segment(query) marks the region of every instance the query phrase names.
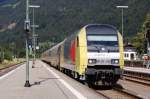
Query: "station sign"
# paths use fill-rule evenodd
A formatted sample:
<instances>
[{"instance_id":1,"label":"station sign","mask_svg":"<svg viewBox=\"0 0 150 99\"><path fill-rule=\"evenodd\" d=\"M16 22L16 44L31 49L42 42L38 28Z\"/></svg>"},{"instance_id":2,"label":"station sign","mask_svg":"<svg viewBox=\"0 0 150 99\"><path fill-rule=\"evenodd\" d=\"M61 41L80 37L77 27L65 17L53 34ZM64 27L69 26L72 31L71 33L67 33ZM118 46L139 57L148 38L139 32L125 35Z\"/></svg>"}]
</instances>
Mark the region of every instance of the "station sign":
<instances>
[{"instance_id":1,"label":"station sign","mask_svg":"<svg viewBox=\"0 0 150 99\"><path fill-rule=\"evenodd\" d=\"M36 46L36 49L39 50L39 46Z\"/></svg>"}]
</instances>

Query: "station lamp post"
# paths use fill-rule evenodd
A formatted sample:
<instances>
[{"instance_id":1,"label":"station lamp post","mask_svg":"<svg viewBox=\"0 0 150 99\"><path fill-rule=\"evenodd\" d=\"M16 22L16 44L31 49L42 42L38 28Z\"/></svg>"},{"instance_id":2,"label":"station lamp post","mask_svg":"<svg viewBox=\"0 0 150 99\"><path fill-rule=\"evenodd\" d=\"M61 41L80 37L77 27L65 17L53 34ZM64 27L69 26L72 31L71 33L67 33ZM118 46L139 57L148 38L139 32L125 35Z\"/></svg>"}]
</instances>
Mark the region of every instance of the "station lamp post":
<instances>
[{"instance_id":1,"label":"station lamp post","mask_svg":"<svg viewBox=\"0 0 150 99\"><path fill-rule=\"evenodd\" d=\"M40 26L36 25L35 24L35 16L34 11L35 13L35 8L39 8L41 6L37 5L31 5L28 7L32 8L33 12L33 17L32 15L33 19L32 22L33 20L31 27L32 27L32 31L33 35L32 33L33 41L33 55L34 55L32 67L32 68L36 67L34 66L35 64L35 58L36 50L35 45L36 47L35 43L35 39L36 37L35 32L35 28L38 28Z\"/></svg>"},{"instance_id":2,"label":"station lamp post","mask_svg":"<svg viewBox=\"0 0 150 99\"><path fill-rule=\"evenodd\" d=\"M122 36L124 40L124 14L123 10L128 8L128 6L115 6L120 9L121 9L122 13Z\"/></svg>"},{"instance_id":3,"label":"station lamp post","mask_svg":"<svg viewBox=\"0 0 150 99\"><path fill-rule=\"evenodd\" d=\"M29 45L28 47L29 41L29 37L30 29L30 25L29 12L29 0L26 0L26 17L24 25L24 27L26 34L25 32L26 36L26 81L24 87L30 87L31 86L29 80Z\"/></svg>"}]
</instances>

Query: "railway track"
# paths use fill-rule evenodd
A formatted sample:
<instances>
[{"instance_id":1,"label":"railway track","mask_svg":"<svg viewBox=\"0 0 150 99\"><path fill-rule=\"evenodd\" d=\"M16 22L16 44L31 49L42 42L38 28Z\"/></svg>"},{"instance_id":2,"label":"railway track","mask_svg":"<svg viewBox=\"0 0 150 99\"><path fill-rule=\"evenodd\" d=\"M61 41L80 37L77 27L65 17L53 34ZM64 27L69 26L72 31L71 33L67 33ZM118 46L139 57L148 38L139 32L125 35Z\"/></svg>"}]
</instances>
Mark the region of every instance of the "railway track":
<instances>
[{"instance_id":1,"label":"railway track","mask_svg":"<svg viewBox=\"0 0 150 99\"><path fill-rule=\"evenodd\" d=\"M145 99L143 96L138 94L134 92L123 88L114 87L108 90L96 90L96 92L102 95L108 99Z\"/></svg>"},{"instance_id":2,"label":"railway track","mask_svg":"<svg viewBox=\"0 0 150 99\"><path fill-rule=\"evenodd\" d=\"M144 85L150 86L150 80L149 79L145 79L143 78L130 75L125 74L123 79L126 80L137 83Z\"/></svg>"},{"instance_id":3,"label":"railway track","mask_svg":"<svg viewBox=\"0 0 150 99\"><path fill-rule=\"evenodd\" d=\"M91 90L92 89L97 93L101 95L99 96L103 96L107 99L145 99L136 93L125 89L124 90L121 86L121 88L113 87L114 88L107 86L92 86ZM76 80L81 83L87 86L88 86L88 85L81 81L76 79L73 80Z\"/></svg>"},{"instance_id":4,"label":"railway track","mask_svg":"<svg viewBox=\"0 0 150 99\"><path fill-rule=\"evenodd\" d=\"M124 88L121 87L123 86L117 85L114 87L106 87L105 89L105 86L100 86L100 89L99 86L94 86L94 88L92 88L95 92L102 96L103 96L107 99L148 99L147 97L145 98L145 96L144 96L139 93L137 93L128 89ZM84 82L80 81L79 80L80 83L85 84ZM76 79L75 79L75 80L79 81ZM68 76L70 76L69 74Z\"/></svg>"},{"instance_id":5,"label":"railway track","mask_svg":"<svg viewBox=\"0 0 150 99\"><path fill-rule=\"evenodd\" d=\"M0 76L1 76L16 68L25 62L22 62L20 63L8 65L5 67L0 69Z\"/></svg>"}]
</instances>

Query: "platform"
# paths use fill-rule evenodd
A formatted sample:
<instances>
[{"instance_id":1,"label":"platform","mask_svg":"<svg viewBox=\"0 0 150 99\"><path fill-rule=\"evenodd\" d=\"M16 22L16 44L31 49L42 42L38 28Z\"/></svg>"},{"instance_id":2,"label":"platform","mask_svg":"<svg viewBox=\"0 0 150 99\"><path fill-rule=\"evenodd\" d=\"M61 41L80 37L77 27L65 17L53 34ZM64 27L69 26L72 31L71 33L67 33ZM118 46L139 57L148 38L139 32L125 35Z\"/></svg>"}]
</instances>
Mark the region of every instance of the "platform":
<instances>
[{"instance_id":1,"label":"platform","mask_svg":"<svg viewBox=\"0 0 150 99\"><path fill-rule=\"evenodd\" d=\"M32 63L30 62L30 81L31 87L24 87L26 75L25 68L26 67L25 64L12 71L5 75L0 77L0 99L105 99L104 97L97 93L93 90L82 84L69 77L62 73L49 66L41 61L37 60L35 64L35 68L31 68L32 67Z\"/></svg>"},{"instance_id":2,"label":"platform","mask_svg":"<svg viewBox=\"0 0 150 99\"><path fill-rule=\"evenodd\" d=\"M150 74L150 69L145 68L133 67L124 67L124 70L127 71L135 72L147 74Z\"/></svg>"}]
</instances>

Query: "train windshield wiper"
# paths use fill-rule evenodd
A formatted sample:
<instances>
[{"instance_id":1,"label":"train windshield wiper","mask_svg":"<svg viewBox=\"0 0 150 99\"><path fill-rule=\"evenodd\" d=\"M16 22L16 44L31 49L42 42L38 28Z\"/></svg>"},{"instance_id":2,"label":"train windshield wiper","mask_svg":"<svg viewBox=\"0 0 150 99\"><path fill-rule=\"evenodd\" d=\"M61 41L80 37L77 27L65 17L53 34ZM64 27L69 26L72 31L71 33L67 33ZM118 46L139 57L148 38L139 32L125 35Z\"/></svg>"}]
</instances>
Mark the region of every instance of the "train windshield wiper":
<instances>
[{"instance_id":1,"label":"train windshield wiper","mask_svg":"<svg viewBox=\"0 0 150 99\"><path fill-rule=\"evenodd\" d=\"M99 53L100 51L99 47L95 46L94 46L97 50Z\"/></svg>"},{"instance_id":2,"label":"train windshield wiper","mask_svg":"<svg viewBox=\"0 0 150 99\"><path fill-rule=\"evenodd\" d=\"M96 45L88 45L95 48L96 48L97 51L100 52L100 48Z\"/></svg>"}]
</instances>

